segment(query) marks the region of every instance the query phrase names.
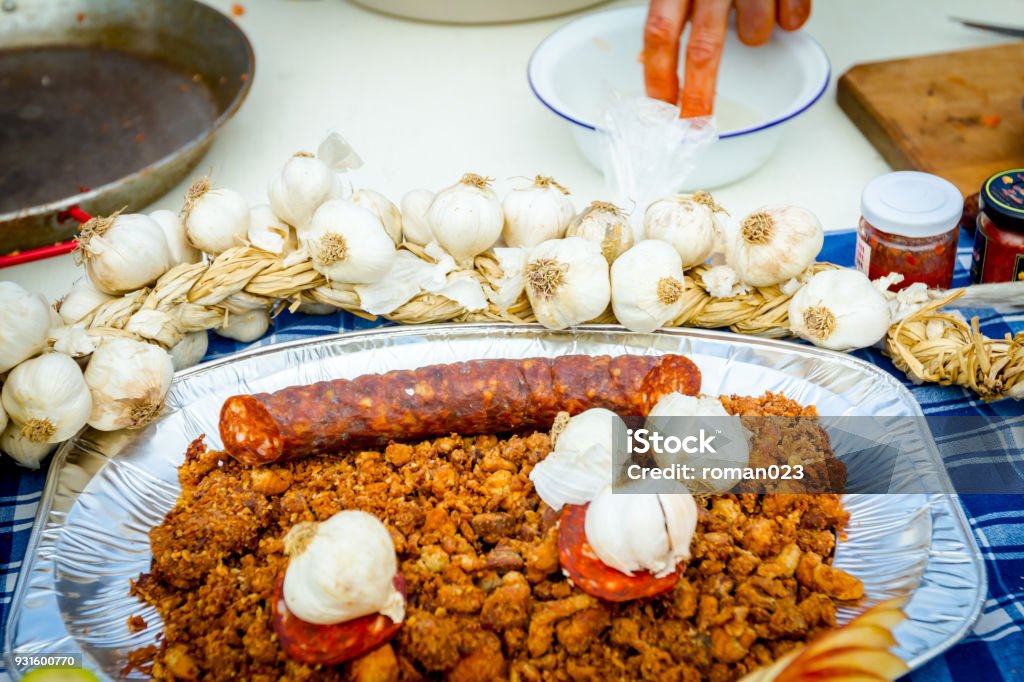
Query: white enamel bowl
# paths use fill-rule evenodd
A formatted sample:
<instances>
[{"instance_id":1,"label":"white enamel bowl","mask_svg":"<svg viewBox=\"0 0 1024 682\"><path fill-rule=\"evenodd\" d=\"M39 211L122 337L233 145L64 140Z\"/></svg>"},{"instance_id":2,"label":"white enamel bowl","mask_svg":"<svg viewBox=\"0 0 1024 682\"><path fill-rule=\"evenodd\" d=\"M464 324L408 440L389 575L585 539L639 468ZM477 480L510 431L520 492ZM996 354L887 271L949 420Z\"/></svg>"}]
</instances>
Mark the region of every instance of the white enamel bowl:
<instances>
[{"instance_id":1,"label":"white enamel bowl","mask_svg":"<svg viewBox=\"0 0 1024 682\"><path fill-rule=\"evenodd\" d=\"M768 44L754 48L743 45L730 28L719 73L716 112L720 136L685 183L692 189L724 186L751 173L765 163L778 146L788 123L811 107L827 89L830 76L829 60L821 46L806 33L776 30ZM602 102L611 88L629 96L643 94L643 71L640 59L647 5L590 13L561 27L545 39L535 50L528 65L528 78L533 92L548 109L567 121L581 152L596 168L601 168L602 132L598 129ZM685 51L685 35L680 49Z\"/></svg>"}]
</instances>

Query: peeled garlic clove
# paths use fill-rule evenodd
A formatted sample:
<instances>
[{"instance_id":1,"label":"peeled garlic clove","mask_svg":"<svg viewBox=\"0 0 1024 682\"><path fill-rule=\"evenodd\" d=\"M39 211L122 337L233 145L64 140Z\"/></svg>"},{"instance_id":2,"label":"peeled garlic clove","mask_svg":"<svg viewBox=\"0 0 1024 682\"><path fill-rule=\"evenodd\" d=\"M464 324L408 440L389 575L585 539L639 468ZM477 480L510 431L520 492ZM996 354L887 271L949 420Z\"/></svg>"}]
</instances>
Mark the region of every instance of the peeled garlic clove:
<instances>
[{"instance_id":1,"label":"peeled garlic clove","mask_svg":"<svg viewBox=\"0 0 1024 682\"><path fill-rule=\"evenodd\" d=\"M427 214L435 196L432 191L422 190L413 190L405 194L401 201L403 236L406 241L421 246L426 246L434 240L429 224Z\"/></svg>"},{"instance_id":2,"label":"peeled garlic clove","mask_svg":"<svg viewBox=\"0 0 1024 682\"><path fill-rule=\"evenodd\" d=\"M152 284L171 267L171 253L163 230L157 222L145 215L116 213L108 217L95 217L82 225L78 239L79 254L84 263L89 279L97 289L110 295L121 295Z\"/></svg>"},{"instance_id":3,"label":"peeled garlic clove","mask_svg":"<svg viewBox=\"0 0 1024 682\"><path fill-rule=\"evenodd\" d=\"M396 257L395 244L386 233L380 219L370 211L348 200L332 200L323 204L314 215L309 229L301 235L301 242L310 255L314 268L332 282L355 284L372 283L385 277L393 265Z\"/></svg>"},{"instance_id":4,"label":"peeled garlic clove","mask_svg":"<svg viewBox=\"0 0 1024 682\"><path fill-rule=\"evenodd\" d=\"M641 332L650 332L663 326L681 313L684 303L684 276L680 256L670 244L652 238L638 243L615 260L611 267L611 298L613 311L619 322L632 331Z\"/></svg>"},{"instance_id":5,"label":"peeled garlic clove","mask_svg":"<svg viewBox=\"0 0 1024 682\"><path fill-rule=\"evenodd\" d=\"M201 362L208 349L208 335L206 331L198 331L187 334L176 344L169 351L175 371L179 371L193 366Z\"/></svg>"},{"instance_id":6,"label":"peeled garlic clove","mask_svg":"<svg viewBox=\"0 0 1024 682\"><path fill-rule=\"evenodd\" d=\"M209 179L204 177L195 181L188 190L182 215L182 220L189 244L205 253L215 256L230 249L244 244L250 221L250 208L244 197L236 191L224 188L213 189Z\"/></svg>"},{"instance_id":7,"label":"peeled garlic clove","mask_svg":"<svg viewBox=\"0 0 1024 682\"><path fill-rule=\"evenodd\" d=\"M699 192L691 196L682 195L661 199L652 203L646 210L644 218L644 233L646 239L657 239L669 243L679 254L684 268L702 263L708 259L714 251L720 230L715 214L719 208L707 192Z\"/></svg>"},{"instance_id":8,"label":"peeled garlic clove","mask_svg":"<svg viewBox=\"0 0 1024 682\"><path fill-rule=\"evenodd\" d=\"M778 284L801 274L813 264L823 245L824 233L818 218L808 210L795 206L766 206L747 216L741 223L733 238L731 247L727 252L727 262L739 275L741 281L749 285L761 287Z\"/></svg>"},{"instance_id":9,"label":"peeled garlic clove","mask_svg":"<svg viewBox=\"0 0 1024 682\"><path fill-rule=\"evenodd\" d=\"M618 207L607 202L596 201L571 221L566 231L566 236L583 238L598 245L606 261L610 264L620 255L633 246L634 240L632 229L627 218Z\"/></svg>"},{"instance_id":10,"label":"peeled garlic clove","mask_svg":"<svg viewBox=\"0 0 1024 682\"><path fill-rule=\"evenodd\" d=\"M21 435L21 428L10 422L0 435L0 449L20 465L29 469L38 470L43 460L57 447L57 443L36 443Z\"/></svg>"},{"instance_id":11,"label":"peeled garlic clove","mask_svg":"<svg viewBox=\"0 0 1024 682\"><path fill-rule=\"evenodd\" d=\"M202 259L202 253L189 244L184 226L179 215L169 210L158 210L150 213L149 217L159 225L163 231L169 248L171 267L183 264L199 263Z\"/></svg>"},{"instance_id":12,"label":"peeled garlic clove","mask_svg":"<svg viewBox=\"0 0 1024 682\"><path fill-rule=\"evenodd\" d=\"M61 320L66 324L71 325L77 323L88 324L97 308L113 300L114 297L104 293L95 288L87 278L82 278L72 286L71 290L55 305Z\"/></svg>"},{"instance_id":13,"label":"peeled garlic clove","mask_svg":"<svg viewBox=\"0 0 1024 682\"><path fill-rule=\"evenodd\" d=\"M352 194L351 201L375 214L380 220L387 234L397 246L403 242L402 234L403 230L402 216L397 207L381 193L367 189L359 189Z\"/></svg>"},{"instance_id":14,"label":"peeled garlic clove","mask_svg":"<svg viewBox=\"0 0 1024 682\"><path fill-rule=\"evenodd\" d=\"M797 336L825 348L844 351L868 347L882 339L890 326L891 317L888 303L883 295L861 271L844 268L819 272L793 295L788 310L790 330Z\"/></svg>"},{"instance_id":15,"label":"peeled garlic clove","mask_svg":"<svg viewBox=\"0 0 1024 682\"><path fill-rule=\"evenodd\" d=\"M84 378L92 397L93 406L88 423L94 428L104 431L141 428L149 424L159 413L170 387L174 370L171 355L156 345L124 338L106 339L93 354L84 373Z\"/></svg>"},{"instance_id":16,"label":"peeled garlic clove","mask_svg":"<svg viewBox=\"0 0 1024 682\"><path fill-rule=\"evenodd\" d=\"M515 189L508 193L502 203L504 218L504 225L502 236L506 244L511 247L531 247L548 240L562 238L569 224L575 215L575 208L568 196L569 192L552 178L537 175L531 187Z\"/></svg>"},{"instance_id":17,"label":"peeled garlic clove","mask_svg":"<svg viewBox=\"0 0 1024 682\"><path fill-rule=\"evenodd\" d=\"M539 322L550 329L563 329L595 319L605 311L610 301L610 285L608 264L597 243L574 237L544 242L531 249L524 275L528 297L533 311Z\"/></svg>"},{"instance_id":18,"label":"peeled garlic clove","mask_svg":"<svg viewBox=\"0 0 1024 682\"><path fill-rule=\"evenodd\" d=\"M89 391L84 381L81 369L73 359L61 353L46 353L38 357L25 361L12 370L3 386L2 393L3 406L9 417L21 430L21 436L34 443L55 443L68 439L84 426L93 406Z\"/></svg>"},{"instance_id":19,"label":"peeled garlic clove","mask_svg":"<svg viewBox=\"0 0 1024 682\"><path fill-rule=\"evenodd\" d=\"M255 309L244 313L229 316L227 324L215 329L215 333L223 337L246 343L254 341L265 335L269 327L270 321L269 313L264 309Z\"/></svg>"},{"instance_id":20,"label":"peeled garlic clove","mask_svg":"<svg viewBox=\"0 0 1024 682\"><path fill-rule=\"evenodd\" d=\"M478 175L467 173L455 184L437 193L432 202L427 214L430 231L439 244L462 266L471 266L473 258L493 246L500 236L504 221L501 204L492 188L488 179Z\"/></svg>"},{"instance_id":21,"label":"peeled garlic clove","mask_svg":"<svg viewBox=\"0 0 1024 682\"><path fill-rule=\"evenodd\" d=\"M247 239L253 246L273 254L282 256L292 252L297 248L297 241L295 233L292 228L277 217L269 205L264 204L252 207L249 226L247 232Z\"/></svg>"},{"instance_id":22,"label":"peeled garlic clove","mask_svg":"<svg viewBox=\"0 0 1024 682\"><path fill-rule=\"evenodd\" d=\"M269 202L274 214L301 232L308 227L316 210L325 202L331 199L344 198L345 188L329 165L323 161L305 153L298 153L287 161L278 176L271 181L268 187Z\"/></svg>"},{"instance_id":23,"label":"peeled garlic clove","mask_svg":"<svg viewBox=\"0 0 1024 682\"><path fill-rule=\"evenodd\" d=\"M31 293L16 283L8 281L0 281L0 375L25 360L43 351L46 347L48 332L51 326L51 315L52 309L40 295Z\"/></svg>"}]
</instances>

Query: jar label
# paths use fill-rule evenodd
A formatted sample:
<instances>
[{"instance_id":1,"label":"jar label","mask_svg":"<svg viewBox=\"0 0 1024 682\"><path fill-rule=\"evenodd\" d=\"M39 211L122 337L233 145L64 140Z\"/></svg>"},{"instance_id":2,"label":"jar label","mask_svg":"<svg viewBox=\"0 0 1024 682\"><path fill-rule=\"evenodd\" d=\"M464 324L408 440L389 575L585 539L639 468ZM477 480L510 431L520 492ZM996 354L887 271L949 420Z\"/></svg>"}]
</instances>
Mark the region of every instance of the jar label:
<instances>
[{"instance_id":1,"label":"jar label","mask_svg":"<svg viewBox=\"0 0 1024 682\"><path fill-rule=\"evenodd\" d=\"M867 275L869 271L871 255L871 249L867 243L860 234L858 233L855 248L855 268Z\"/></svg>"},{"instance_id":2,"label":"jar label","mask_svg":"<svg viewBox=\"0 0 1024 682\"><path fill-rule=\"evenodd\" d=\"M1014 282L1024 282L1024 254L1016 254L1015 263L1011 279Z\"/></svg>"},{"instance_id":3,"label":"jar label","mask_svg":"<svg viewBox=\"0 0 1024 682\"><path fill-rule=\"evenodd\" d=\"M975 234L975 238L972 256L972 262L970 270L970 276L973 283L978 284L983 282L984 264L988 241L982 230L978 229Z\"/></svg>"}]
</instances>

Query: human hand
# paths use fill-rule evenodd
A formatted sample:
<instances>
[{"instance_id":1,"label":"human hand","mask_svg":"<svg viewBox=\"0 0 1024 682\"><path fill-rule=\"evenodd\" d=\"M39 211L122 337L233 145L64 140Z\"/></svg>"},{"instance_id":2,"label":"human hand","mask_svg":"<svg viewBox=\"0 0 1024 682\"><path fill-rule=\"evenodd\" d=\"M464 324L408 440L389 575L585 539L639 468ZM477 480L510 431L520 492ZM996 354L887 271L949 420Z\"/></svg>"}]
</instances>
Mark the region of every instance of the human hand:
<instances>
[{"instance_id":1,"label":"human hand","mask_svg":"<svg viewBox=\"0 0 1024 682\"><path fill-rule=\"evenodd\" d=\"M651 0L645 27L643 57L646 90L649 97L680 105L682 118L711 115L714 103L717 75L732 5L736 6L738 36L746 45L761 45L768 41L776 22L785 30L795 30L802 26L810 14L811 0ZM684 88L681 93L679 86L678 61L681 36L687 20L692 24L686 52Z\"/></svg>"}]
</instances>

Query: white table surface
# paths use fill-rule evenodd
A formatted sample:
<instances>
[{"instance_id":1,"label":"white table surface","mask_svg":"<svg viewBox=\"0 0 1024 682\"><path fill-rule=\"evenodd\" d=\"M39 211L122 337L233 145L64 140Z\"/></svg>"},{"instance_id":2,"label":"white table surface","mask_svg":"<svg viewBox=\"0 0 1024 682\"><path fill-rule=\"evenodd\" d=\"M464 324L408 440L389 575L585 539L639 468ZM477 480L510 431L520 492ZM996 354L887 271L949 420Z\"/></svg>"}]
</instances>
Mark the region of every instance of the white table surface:
<instances>
[{"instance_id":1,"label":"white table surface","mask_svg":"<svg viewBox=\"0 0 1024 682\"><path fill-rule=\"evenodd\" d=\"M533 47L570 17L493 26L460 26L419 23L383 16L340 0L242 0L246 13L238 20L254 44L257 57L256 77L247 103L222 132L196 172L210 171L216 183L239 190L253 203L264 203L267 181L293 152L314 148L328 130L337 130L351 142L366 162L357 184L375 188L397 201L405 191L416 188L441 189L469 170L497 178L499 191L509 186L516 176L551 175L571 189L578 206L605 195L603 177L580 157L564 122L541 105L530 92L524 72ZM791 123L777 155L753 175L715 192L716 200L739 214L767 202L805 205L819 216L828 230L847 229L857 222L861 186L889 168L838 107L835 100L835 79L855 63L997 44L1010 39L953 24L948 15L1024 26L1024 1L1015 0L818 0L806 28L824 47L832 63L833 78L827 93L811 110ZM0 279L12 280L55 300L82 274L70 255L0 270ZM179 210L186 181L151 207ZM227 13L232 0L206 0Z\"/></svg>"}]
</instances>

